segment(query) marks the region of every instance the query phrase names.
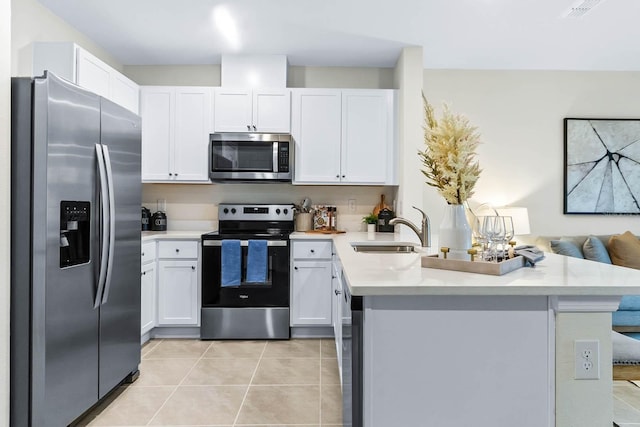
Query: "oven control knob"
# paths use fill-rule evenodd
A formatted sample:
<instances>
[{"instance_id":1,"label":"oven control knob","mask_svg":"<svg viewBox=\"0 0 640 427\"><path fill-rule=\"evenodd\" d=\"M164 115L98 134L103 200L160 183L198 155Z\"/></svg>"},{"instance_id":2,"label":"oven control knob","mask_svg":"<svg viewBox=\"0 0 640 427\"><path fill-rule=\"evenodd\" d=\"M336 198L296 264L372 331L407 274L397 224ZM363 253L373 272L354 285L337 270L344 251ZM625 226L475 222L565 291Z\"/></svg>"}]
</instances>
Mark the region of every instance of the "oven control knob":
<instances>
[{"instance_id":1,"label":"oven control knob","mask_svg":"<svg viewBox=\"0 0 640 427\"><path fill-rule=\"evenodd\" d=\"M229 209L228 208L224 208L223 210L224 214L228 214L229 213Z\"/></svg>"},{"instance_id":2,"label":"oven control knob","mask_svg":"<svg viewBox=\"0 0 640 427\"><path fill-rule=\"evenodd\" d=\"M275 212L276 212L277 215L279 215L281 211L280 210L278 207Z\"/></svg>"},{"instance_id":3,"label":"oven control knob","mask_svg":"<svg viewBox=\"0 0 640 427\"><path fill-rule=\"evenodd\" d=\"M232 214L235 214L236 213L236 209L234 208L232 208L231 211Z\"/></svg>"}]
</instances>

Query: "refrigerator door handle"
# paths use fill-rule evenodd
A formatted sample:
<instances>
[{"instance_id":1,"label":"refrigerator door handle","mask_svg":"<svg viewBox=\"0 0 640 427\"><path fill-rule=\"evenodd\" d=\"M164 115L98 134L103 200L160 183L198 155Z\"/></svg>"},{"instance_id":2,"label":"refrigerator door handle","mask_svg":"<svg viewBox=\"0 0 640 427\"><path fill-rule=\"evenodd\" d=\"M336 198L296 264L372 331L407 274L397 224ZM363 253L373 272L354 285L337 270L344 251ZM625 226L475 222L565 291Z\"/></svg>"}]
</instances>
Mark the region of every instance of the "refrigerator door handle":
<instances>
[{"instance_id":1,"label":"refrigerator door handle","mask_svg":"<svg viewBox=\"0 0 640 427\"><path fill-rule=\"evenodd\" d=\"M109 200L107 179L103 153L101 144L95 144L99 175L99 185L101 196L101 201L100 205L101 211L101 236L100 240L101 246L99 276L94 304L94 308L98 308L101 304L103 292L106 280L107 273L109 234L109 213L108 208Z\"/></svg>"},{"instance_id":2,"label":"refrigerator door handle","mask_svg":"<svg viewBox=\"0 0 640 427\"><path fill-rule=\"evenodd\" d=\"M108 259L107 265L105 285L102 298L102 304L107 303L109 292L110 291L113 268L115 241L115 203L114 186L112 168L109 152L107 145L102 145L102 147L106 169L106 173L109 199L109 236Z\"/></svg>"}]
</instances>

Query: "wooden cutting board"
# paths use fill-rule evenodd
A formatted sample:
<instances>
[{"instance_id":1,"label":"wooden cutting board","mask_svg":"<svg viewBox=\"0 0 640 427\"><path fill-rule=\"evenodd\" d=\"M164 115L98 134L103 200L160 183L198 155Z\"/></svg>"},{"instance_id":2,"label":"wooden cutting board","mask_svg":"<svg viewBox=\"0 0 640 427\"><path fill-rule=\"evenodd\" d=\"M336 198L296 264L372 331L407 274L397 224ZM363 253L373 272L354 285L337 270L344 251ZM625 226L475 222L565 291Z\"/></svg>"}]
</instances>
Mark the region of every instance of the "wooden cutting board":
<instances>
[{"instance_id":1,"label":"wooden cutting board","mask_svg":"<svg viewBox=\"0 0 640 427\"><path fill-rule=\"evenodd\" d=\"M379 204L375 206L372 212L374 215L378 215L381 210L386 208L390 210L391 208L387 205L385 203L385 196L383 193L381 196L381 200Z\"/></svg>"}]
</instances>

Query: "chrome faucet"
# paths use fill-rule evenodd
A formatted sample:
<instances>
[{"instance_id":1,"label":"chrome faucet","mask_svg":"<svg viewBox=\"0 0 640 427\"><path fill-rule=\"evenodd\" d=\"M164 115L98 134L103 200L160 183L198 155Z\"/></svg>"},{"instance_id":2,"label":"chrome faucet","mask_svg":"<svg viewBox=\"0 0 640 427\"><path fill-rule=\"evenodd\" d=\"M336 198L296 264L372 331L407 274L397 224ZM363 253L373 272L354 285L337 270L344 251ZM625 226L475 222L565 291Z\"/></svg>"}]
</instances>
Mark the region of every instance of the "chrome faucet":
<instances>
[{"instance_id":1,"label":"chrome faucet","mask_svg":"<svg viewBox=\"0 0 640 427\"><path fill-rule=\"evenodd\" d=\"M425 212L415 206L411 206L415 209L419 211L422 215L421 228L419 229L415 224L408 220L400 217L393 218L389 222L390 225L403 224L407 226L415 232L418 236L420 240L422 247L431 247L430 228L430 221L428 217Z\"/></svg>"}]
</instances>

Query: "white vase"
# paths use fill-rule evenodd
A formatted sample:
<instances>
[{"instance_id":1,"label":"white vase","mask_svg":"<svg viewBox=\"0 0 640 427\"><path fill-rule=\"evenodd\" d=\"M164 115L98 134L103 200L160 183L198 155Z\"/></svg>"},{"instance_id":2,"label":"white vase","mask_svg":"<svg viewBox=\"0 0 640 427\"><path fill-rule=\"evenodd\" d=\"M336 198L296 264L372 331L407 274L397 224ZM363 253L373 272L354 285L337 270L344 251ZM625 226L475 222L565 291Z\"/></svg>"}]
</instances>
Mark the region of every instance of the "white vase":
<instances>
[{"instance_id":1,"label":"white vase","mask_svg":"<svg viewBox=\"0 0 640 427\"><path fill-rule=\"evenodd\" d=\"M439 229L439 246L449 248L448 259L470 259L466 251L472 247L472 230L468 222L464 205L447 205L445 211L443 219Z\"/></svg>"},{"instance_id":2,"label":"white vase","mask_svg":"<svg viewBox=\"0 0 640 427\"><path fill-rule=\"evenodd\" d=\"M374 234L376 231L376 224L367 224L367 232L371 234Z\"/></svg>"}]
</instances>

